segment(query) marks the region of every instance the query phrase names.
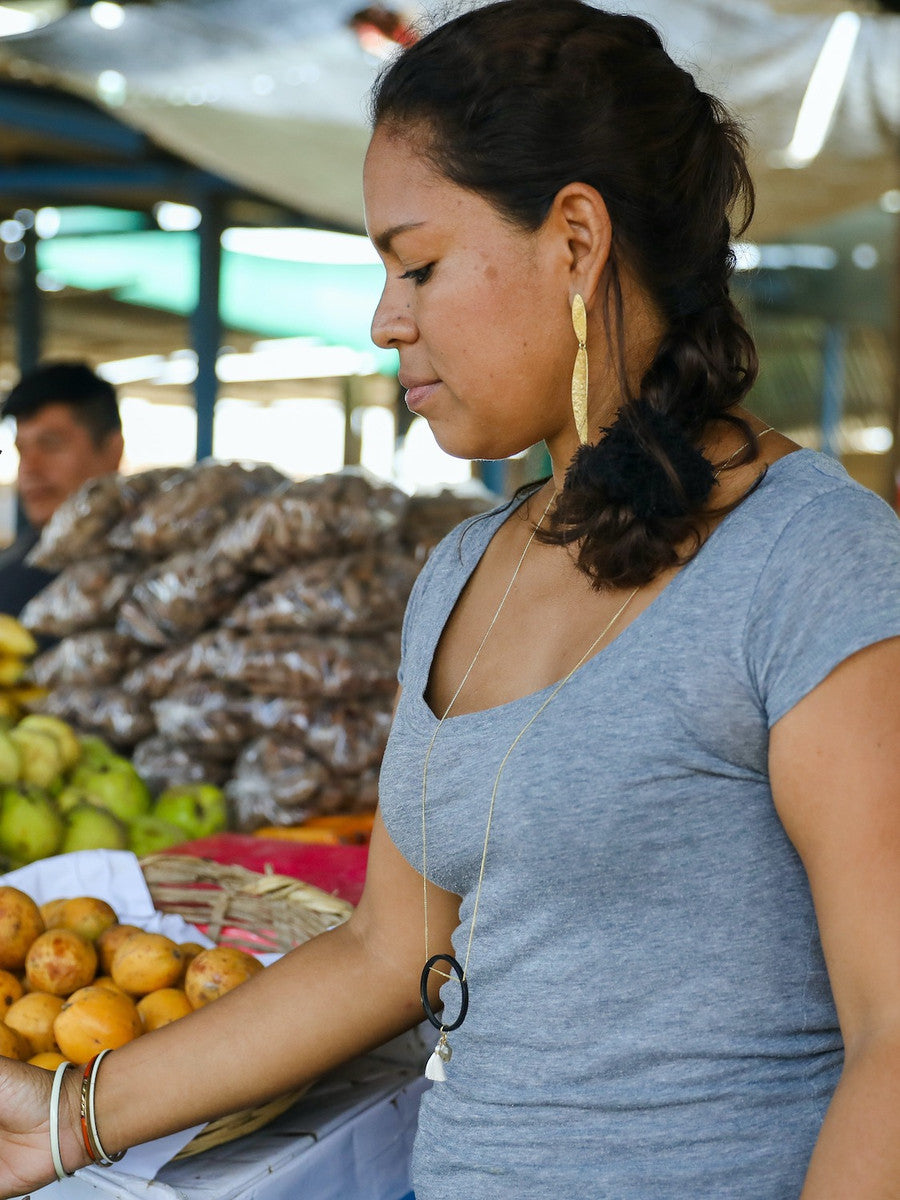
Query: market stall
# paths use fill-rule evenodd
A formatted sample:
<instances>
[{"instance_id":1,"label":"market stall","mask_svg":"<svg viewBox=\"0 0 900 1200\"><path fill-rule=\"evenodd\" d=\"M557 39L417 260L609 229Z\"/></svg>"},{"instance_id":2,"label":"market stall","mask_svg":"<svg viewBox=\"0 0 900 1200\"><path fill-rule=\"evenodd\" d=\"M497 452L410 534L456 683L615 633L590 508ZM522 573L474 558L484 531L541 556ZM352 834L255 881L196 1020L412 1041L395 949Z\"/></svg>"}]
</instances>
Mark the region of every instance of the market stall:
<instances>
[{"instance_id":1,"label":"market stall","mask_svg":"<svg viewBox=\"0 0 900 1200\"><path fill-rule=\"evenodd\" d=\"M72 1200L106 1195L123 1200L138 1196L275 1200L301 1193L313 1200L333 1200L351 1194L359 1200L397 1200L409 1192L408 1165L419 1097L425 1084L422 1068L427 1049L420 1031L414 1031L343 1067L301 1092L131 1150L113 1169L88 1168L37 1193ZM217 946L245 944L277 952L304 938L302 926L309 920L309 932L345 918L351 906L284 877L256 875L240 868L218 868L210 861L182 857L182 875L164 855L146 861L142 867L127 852L85 851L33 863L4 877L3 904L12 892L32 898L46 914L49 897L82 893L89 887L94 900L114 906L117 914L152 937L192 937ZM36 946L62 932L75 940L71 921L36 937L26 960L27 977L36 982ZM91 992L104 992L100 985L75 992L61 1011L53 1028ZM8 962L6 909L0 904L0 955ZM113 956L112 979L122 981L121 966L128 947ZM14 1017L15 1004L9 1007L10 1029L25 1028ZM95 941L103 964L103 937ZM60 1041L73 1053L60 1028ZM186 925L184 915L198 923ZM33 1023L28 1036L37 1037Z\"/></svg>"},{"instance_id":2,"label":"market stall","mask_svg":"<svg viewBox=\"0 0 900 1200\"><path fill-rule=\"evenodd\" d=\"M198 936L264 960L347 918L362 891L378 768L388 732L399 654L399 626L410 588L431 547L457 520L490 504L488 495L411 497L355 469L294 484L269 467L207 461L190 468L93 479L56 511L34 553L56 577L5 631L7 726L0 734L7 784L0 806L0 849L9 865L29 864L0 877L0 887L28 890L50 932L63 920L56 899L87 894L113 903L119 922L146 931L175 915L200 933L180 932L183 946ZM303 1192L314 1200L351 1194L363 1200L397 1200L408 1191L407 1167L426 1044L414 1034L336 1073L281 1108L218 1132L192 1159L177 1145L148 1160L130 1156L113 1172L88 1171L47 1190L62 1195L263 1197L268 1200ZM123 861L140 864L151 895L149 913L115 890ZM141 1001L163 990L183 991L196 1008L186 966L180 983L128 990L145 1022ZM102 984L86 976L54 994L66 1008ZM59 1051L55 1037L29 1042L24 1023L14 1056ZM86 854L99 865L68 875Z\"/></svg>"}]
</instances>

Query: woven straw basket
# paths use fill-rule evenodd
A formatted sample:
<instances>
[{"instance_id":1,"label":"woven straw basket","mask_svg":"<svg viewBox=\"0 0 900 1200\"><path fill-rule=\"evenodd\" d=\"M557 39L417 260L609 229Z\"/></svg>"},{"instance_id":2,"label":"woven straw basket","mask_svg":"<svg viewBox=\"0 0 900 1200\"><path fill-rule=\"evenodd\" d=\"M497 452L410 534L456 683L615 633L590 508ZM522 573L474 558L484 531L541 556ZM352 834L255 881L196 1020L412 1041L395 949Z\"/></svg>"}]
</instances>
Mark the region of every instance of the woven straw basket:
<instances>
[{"instance_id":1,"label":"woven straw basket","mask_svg":"<svg viewBox=\"0 0 900 1200\"><path fill-rule=\"evenodd\" d=\"M176 913L191 923L203 927L211 940L255 953L283 952L346 920L354 909L349 903L308 884L283 875L260 874L235 865L223 865L210 860L183 855L161 853L144 858L139 862L157 910ZM211 1121L176 1157L188 1157L256 1131L286 1110L307 1089L299 1089L261 1105Z\"/></svg>"}]
</instances>

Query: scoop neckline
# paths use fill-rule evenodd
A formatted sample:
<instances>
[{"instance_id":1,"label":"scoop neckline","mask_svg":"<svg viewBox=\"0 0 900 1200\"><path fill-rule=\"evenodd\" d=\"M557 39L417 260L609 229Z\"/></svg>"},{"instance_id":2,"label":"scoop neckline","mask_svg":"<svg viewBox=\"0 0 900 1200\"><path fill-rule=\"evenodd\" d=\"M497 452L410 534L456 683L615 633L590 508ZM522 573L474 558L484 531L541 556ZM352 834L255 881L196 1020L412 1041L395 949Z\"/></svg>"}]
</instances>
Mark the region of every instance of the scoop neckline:
<instances>
[{"instance_id":1,"label":"scoop neckline","mask_svg":"<svg viewBox=\"0 0 900 1200\"><path fill-rule=\"evenodd\" d=\"M434 637L422 687L415 691L413 713L424 718L423 724L431 728L442 723L446 726L456 722L496 719L527 704L540 704L558 687L564 676L537 690L497 705L443 718L437 716L426 701L424 694L440 640L466 584L478 566L495 534L535 492L537 488L518 499L498 523L496 519L505 513L503 506L483 516L492 523L487 537L460 583ZM644 628L652 614L657 614L666 596L683 586L683 579L702 558L708 557L707 548L721 539L717 536L727 526L733 527L732 519L742 512L780 464L799 455L808 456L817 453L806 447L801 447L769 463L760 485L735 509L726 515L712 531L693 558L683 566L657 596L604 647L587 658L572 674L573 680L596 662L607 661L622 641L627 641L635 628Z\"/></svg>"}]
</instances>

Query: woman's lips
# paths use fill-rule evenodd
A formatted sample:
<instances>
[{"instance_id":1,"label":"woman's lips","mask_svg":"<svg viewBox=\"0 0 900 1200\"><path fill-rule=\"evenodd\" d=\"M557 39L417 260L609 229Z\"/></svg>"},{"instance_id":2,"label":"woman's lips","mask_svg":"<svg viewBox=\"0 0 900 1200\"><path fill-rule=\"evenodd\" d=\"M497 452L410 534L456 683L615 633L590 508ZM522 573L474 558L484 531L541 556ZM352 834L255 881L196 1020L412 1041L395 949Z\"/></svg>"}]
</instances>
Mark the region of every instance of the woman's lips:
<instances>
[{"instance_id":1,"label":"woman's lips","mask_svg":"<svg viewBox=\"0 0 900 1200\"><path fill-rule=\"evenodd\" d=\"M440 381L433 381L428 383L418 384L408 387L405 398L408 409L412 412L418 412L427 401L435 390L440 386Z\"/></svg>"}]
</instances>

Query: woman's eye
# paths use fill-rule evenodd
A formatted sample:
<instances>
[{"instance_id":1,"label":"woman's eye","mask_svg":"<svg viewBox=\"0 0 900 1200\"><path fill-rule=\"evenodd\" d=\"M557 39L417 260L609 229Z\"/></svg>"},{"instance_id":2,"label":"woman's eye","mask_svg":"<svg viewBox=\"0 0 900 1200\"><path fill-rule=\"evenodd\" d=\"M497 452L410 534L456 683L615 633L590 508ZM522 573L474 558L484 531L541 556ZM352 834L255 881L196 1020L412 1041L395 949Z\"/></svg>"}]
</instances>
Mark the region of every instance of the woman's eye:
<instances>
[{"instance_id":1,"label":"woman's eye","mask_svg":"<svg viewBox=\"0 0 900 1200\"><path fill-rule=\"evenodd\" d=\"M416 285L420 286L427 282L432 272L434 265L432 262L420 268L408 270L399 277L402 279L412 279Z\"/></svg>"}]
</instances>

